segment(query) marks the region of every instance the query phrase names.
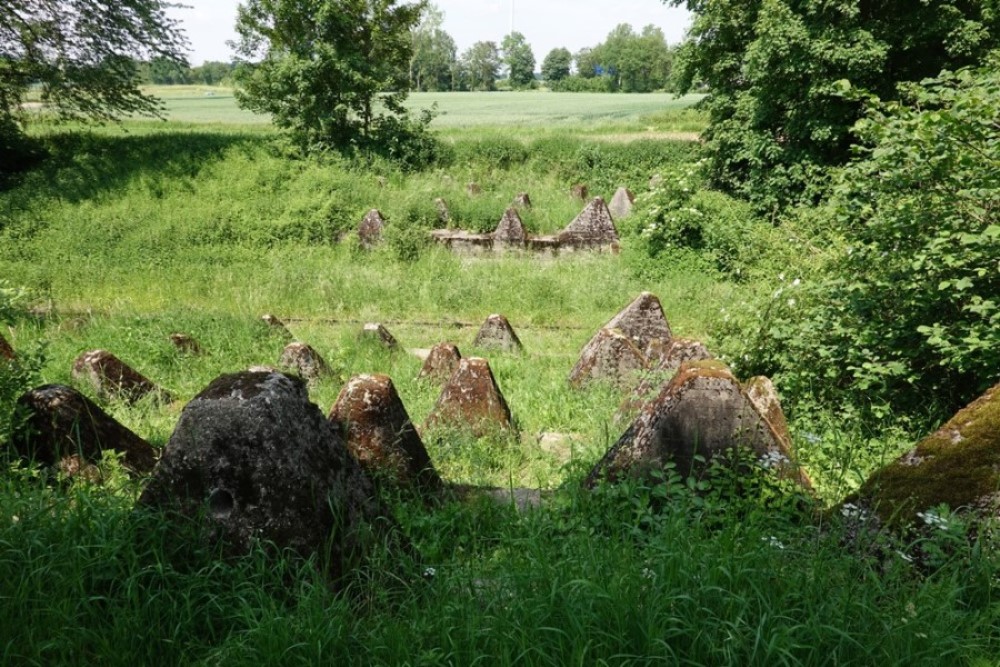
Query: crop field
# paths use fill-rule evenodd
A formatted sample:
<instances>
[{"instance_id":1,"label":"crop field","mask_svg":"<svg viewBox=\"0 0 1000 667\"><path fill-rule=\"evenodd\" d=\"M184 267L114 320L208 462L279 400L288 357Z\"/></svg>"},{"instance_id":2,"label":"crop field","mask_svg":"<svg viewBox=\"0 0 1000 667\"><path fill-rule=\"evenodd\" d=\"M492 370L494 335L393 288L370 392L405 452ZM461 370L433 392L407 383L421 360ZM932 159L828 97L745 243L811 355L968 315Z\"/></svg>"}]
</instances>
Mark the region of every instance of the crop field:
<instances>
[{"instance_id":1,"label":"crop field","mask_svg":"<svg viewBox=\"0 0 1000 667\"><path fill-rule=\"evenodd\" d=\"M417 554L391 582L380 568L390 551L375 549L371 565L332 587L315 561L276 554L264 544L243 558L229 558L133 506L146 481L128 478L113 460L104 464L104 484L62 479L51 485L39 471L10 464L0 482L0 664L371 665L994 665L1000 646L995 600L989 595L997 564L958 538L925 548L940 568L925 572L901 555L905 546L852 535L836 505L872 471L913 443L909 432L874 432L822 411L788 408L791 437L817 491L809 499L776 486L749 498L724 474L683 482L668 469L657 483L628 482L585 491L580 481L629 425L614 419L626 392L607 383L576 389L566 379L586 341L643 290L658 295L675 336L700 340L743 379L738 350L759 324L748 304L782 296L807 273L813 250L720 193L703 193L730 252L712 256L676 250L651 258L645 241L658 181L681 182L702 156L696 137L706 124L695 97L532 93L421 94L410 96L412 108L438 107L433 125L449 148L432 168L408 172L380 159L300 155L264 118L239 110L229 90L191 86L162 88L167 121L135 119L97 129L36 123L31 132L46 147L45 159L0 189L0 332L25 361L23 375L0 378L0 400L42 383L74 384L72 361L86 350L109 350L171 393L171 401L100 402L107 412L160 450L169 441L184 406L216 377L259 365L276 366L285 342L260 321L271 312L324 357L333 373L309 385L309 398L326 415L348 379L364 372L390 375L413 422L421 429L441 389L418 378L421 351L450 340L467 356L487 356L516 426L490 438L423 430L430 459L448 484L541 490L548 501L529 512L482 499L426 502L387 491L383 498ZM617 221L621 252L544 258L516 253L491 258L458 256L428 241L431 227L490 232L515 196L527 191L534 206L521 212L528 232L548 235L565 227L584 206L569 193L577 183L608 200L620 185L637 194L635 213ZM506 315L525 346L520 354L473 348L475 331L491 312ZM388 220L382 245L367 252L358 245L357 224L374 207ZM401 344L391 351L358 335L367 322L382 322ZM176 331L194 336L204 353L180 355L168 339ZM438 218L438 197L450 208L447 224Z\"/></svg>"}]
</instances>

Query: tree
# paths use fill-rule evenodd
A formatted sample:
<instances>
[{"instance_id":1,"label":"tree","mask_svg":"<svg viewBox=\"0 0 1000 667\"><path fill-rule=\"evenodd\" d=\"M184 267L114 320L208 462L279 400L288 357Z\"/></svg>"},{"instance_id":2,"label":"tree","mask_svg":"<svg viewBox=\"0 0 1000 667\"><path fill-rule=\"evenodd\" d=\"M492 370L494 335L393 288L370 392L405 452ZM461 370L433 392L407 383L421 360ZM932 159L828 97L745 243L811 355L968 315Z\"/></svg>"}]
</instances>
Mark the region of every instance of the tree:
<instances>
[{"instance_id":1,"label":"tree","mask_svg":"<svg viewBox=\"0 0 1000 667\"><path fill-rule=\"evenodd\" d=\"M749 354L764 363L751 371L779 371L784 391L800 395L817 394L833 402L892 407L893 414L944 416L968 402L1000 378L1000 273L996 270L1000 240L1000 140L1000 57L994 56L982 68L958 70L905 88L902 103L875 104L857 128L867 147L843 169L835 170L830 198L807 215L817 230L836 230L846 241L830 243L830 257L818 279L802 285L795 308L772 311L772 319L762 328L763 338Z\"/></svg>"},{"instance_id":2,"label":"tree","mask_svg":"<svg viewBox=\"0 0 1000 667\"><path fill-rule=\"evenodd\" d=\"M503 62L508 70L508 77L512 87L517 88L524 88L532 85L534 78L535 57L531 48L523 34L515 31L504 37L501 46L503 54Z\"/></svg>"},{"instance_id":3,"label":"tree","mask_svg":"<svg viewBox=\"0 0 1000 667\"><path fill-rule=\"evenodd\" d=\"M568 49L559 47L552 49L543 61L541 69L542 79L547 82L558 82L570 75L570 69L572 62L572 55Z\"/></svg>"},{"instance_id":4,"label":"tree","mask_svg":"<svg viewBox=\"0 0 1000 667\"><path fill-rule=\"evenodd\" d=\"M452 90L455 86L454 79L457 49L454 39L442 28L444 16L443 12L434 5L429 5L421 21L411 32L413 47L413 54L410 60L409 77L411 88L418 91L433 91Z\"/></svg>"},{"instance_id":5,"label":"tree","mask_svg":"<svg viewBox=\"0 0 1000 667\"><path fill-rule=\"evenodd\" d=\"M236 27L238 38L234 44L239 63L235 76L237 84L236 97L241 107L272 115L275 123L288 131L305 147L323 146L344 149L359 147L368 150L393 142L392 134L411 127L403 102L410 88L407 73L412 52L411 30L417 23L426 3L399 4L394 0L250 0L239 6Z\"/></svg>"},{"instance_id":6,"label":"tree","mask_svg":"<svg viewBox=\"0 0 1000 667\"><path fill-rule=\"evenodd\" d=\"M177 23L166 16L167 1L156 0L6 0L0 4L0 139L6 148L16 143L23 129L22 101L30 85L39 84L41 102L61 118L107 121L129 113L155 115L160 108L158 99L139 90L140 62L156 59L187 67L183 55L187 42Z\"/></svg>"},{"instance_id":7,"label":"tree","mask_svg":"<svg viewBox=\"0 0 1000 667\"><path fill-rule=\"evenodd\" d=\"M490 91L495 90L496 81L500 67L500 58L498 49L495 43L490 41L481 41L474 44L462 55L462 67L465 81L468 89L473 90Z\"/></svg>"},{"instance_id":8,"label":"tree","mask_svg":"<svg viewBox=\"0 0 1000 667\"><path fill-rule=\"evenodd\" d=\"M816 201L825 188L828 167L845 163L850 155L853 139L850 128L862 116L863 100L872 95L885 100L897 99L897 85L934 76L941 71L977 63L1000 40L1000 13L989 0L942 0L937 2L832 0L818 4L787 0L663 0L673 5L686 5L695 18L679 60L681 93L703 83L708 85L710 124L705 136L711 161L710 176L715 186L753 201L760 211L776 212L793 203ZM840 81L850 81L850 93L846 95Z\"/></svg>"}]
</instances>

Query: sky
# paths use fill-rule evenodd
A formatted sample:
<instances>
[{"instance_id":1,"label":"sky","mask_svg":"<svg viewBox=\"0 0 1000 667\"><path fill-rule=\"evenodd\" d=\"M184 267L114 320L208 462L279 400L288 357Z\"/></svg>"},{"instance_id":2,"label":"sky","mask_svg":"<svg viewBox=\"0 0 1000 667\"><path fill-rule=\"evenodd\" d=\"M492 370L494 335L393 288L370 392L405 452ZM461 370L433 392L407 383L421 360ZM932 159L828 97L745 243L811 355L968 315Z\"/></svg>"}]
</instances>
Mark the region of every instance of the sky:
<instances>
[{"instance_id":1,"label":"sky","mask_svg":"<svg viewBox=\"0 0 1000 667\"><path fill-rule=\"evenodd\" d=\"M535 55L537 70L546 55L554 48L564 47L575 53L581 49L603 42L610 31L619 23L630 23L637 32L647 24L659 25L671 45L680 42L689 23L689 13L684 9L666 6L659 0L432 0L444 13L444 28L456 41L459 55L477 41L494 41L499 45L503 37L511 31L512 9L514 30L524 34ZM233 54L225 42L235 38L233 27L239 0L186 0L187 8L172 8L169 15L181 21L191 43L190 63L195 67L207 60L228 62Z\"/></svg>"}]
</instances>

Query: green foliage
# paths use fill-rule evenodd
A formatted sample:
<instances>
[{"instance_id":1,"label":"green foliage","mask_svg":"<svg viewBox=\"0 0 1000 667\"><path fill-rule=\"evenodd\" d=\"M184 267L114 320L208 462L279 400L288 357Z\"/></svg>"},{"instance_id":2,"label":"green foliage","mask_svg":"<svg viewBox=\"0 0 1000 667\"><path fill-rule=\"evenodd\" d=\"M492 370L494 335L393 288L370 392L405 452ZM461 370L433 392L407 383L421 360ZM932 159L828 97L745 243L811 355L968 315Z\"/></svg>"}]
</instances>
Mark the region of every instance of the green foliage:
<instances>
[{"instance_id":1,"label":"green foliage","mask_svg":"<svg viewBox=\"0 0 1000 667\"><path fill-rule=\"evenodd\" d=\"M162 0L126 0L110 3L93 0L73 0L57 3L44 0L13 0L0 5L0 172L17 171L25 165L21 135L26 117L21 107L30 85L38 86L40 101L61 119L92 119L106 122L125 114L157 115L161 107L155 98L139 90L139 60L153 57L182 66L186 41L176 21L166 18L166 8L171 4Z\"/></svg>"},{"instance_id":2,"label":"green foliage","mask_svg":"<svg viewBox=\"0 0 1000 667\"><path fill-rule=\"evenodd\" d=\"M817 201L826 182L826 168L846 162L850 154L852 125L862 116L863 101L870 94L885 100L897 99L897 84L936 75L940 70L974 64L999 43L1000 16L991 2L883 2L869 6L846 0L816 4L776 0L704 2L700 0L666 0L675 5L686 5L695 15L689 42L683 47L678 82L683 92L706 84L711 93L705 105L712 119L705 136L711 161L711 184L753 202L758 210L772 214L791 204Z\"/></svg>"},{"instance_id":3,"label":"green foliage","mask_svg":"<svg viewBox=\"0 0 1000 667\"><path fill-rule=\"evenodd\" d=\"M556 92L602 93L612 92L614 88L614 80L609 76L597 76L585 77L581 75L571 75L551 84L552 90Z\"/></svg>"},{"instance_id":4,"label":"green foliage","mask_svg":"<svg viewBox=\"0 0 1000 667\"><path fill-rule=\"evenodd\" d=\"M551 50L544 59L541 68L542 79L550 85L564 79L570 75L570 70L572 62L572 55L569 50L563 47L558 47Z\"/></svg>"},{"instance_id":5,"label":"green foliage","mask_svg":"<svg viewBox=\"0 0 1000 667\"><path fill-rule=\"evenodd\" d=\"M490 91L495 90L501 63L500 51L493 41L481 41L475 43L463 53L461 60L461 72L462 80L461 89L476 91Z\"/></svg>"},{"instance_id":6,"label":"green foliage","mask_svg":"<svg viewBox=\"0 0 1000 667\"><path fill-rule=\"evenodd\" d=\"M411 88L416 91L440 91L453 90L456 84L455 77L457 73L457 48L454 40L443 28L444 13L432 3L426 9L420 23L411 30L411 35L413 52L409 66L409 79Z\"/></svg>"},{"instance_id":7,"label":"green foliage","mask_svg":"<svg viewBox=\"0 0 1000 667\"><path fill-rule=\"evenodd\" d=\"M397 4L396 0L327 0L317 3L294 0L248 0L238 11L236 51L241 63L236 72L237 99L242 107L271 115L278 126L291 132L293 139L306 149L331 148L348 152L398 153L415 141L426 143L421 137L427 123L409 121L404 103L408 90L407 68L412 54L410 31L419 19L425 3Z\"/></svg>"},{"instance_id":8,"label":"green foliage","mask_svg":"<svg viewBox=\"0 0 1000 667\"><path fill-rule=\"evenodd\" d=\"M634 237L636 245L629 256L633 266L642 275L659 275L670 270L669 264L719 272L728 279L742 281L771 275L788 261L794 251L787 247L787 239L770 224L756 217L748 204L718 192L704 189L703 166L702 162L679 165L657 176L655 185L637 198L635 212L620 225L625 233Z\"/></svg>"},{"instance_id":9,"label":"green foliage","mask_svg":"<svg viewBox=\"0 0 1000 667\"><path fill-rule=\"evenodd\" d=\"M995 267L1000 255L1000 223L996 212L1000 167L1000 78L993 63L983 69L946 73L909 90L912 105L895 104L874 108L857 130L872 147L837 175L830 201L809 218L814 228L838 230L846 239L834 245L823 278L806 286L796 310L772 312L755 357L773 370L780 367L785 388L795 394L815 393L827 400L891 406L894 413L947 416L1000 378L1000 284Z\"/></svg>"},{"instance_id":10,"label":"green foliage","mask_svg":"<svg viewBox=\"0 0 1000 667\"><path fill-rule=\"evenodd\" d=\"M512 32L504 37L501 43L502 61L507 68L508 80L514 89L520 89L530 87L534 82L534 76L535 58L531 48L523 34L519 32Z\"/></svg>"},{"instance_id":11,"label":"green foliage","mask_svg":"<svg viewBox=\"0 0 1000 667\"><path fill-rule=\"evenodd\" d=\"M608 35L604 43L582 50L576 55L577 68L580 78L587 80L603 79L608 91L647 92L664 89L670 81L673 55L660 28L652 25L646 25L638 35L629 24L619 24ZM577 82L566 89L575 92L589 89L583 83Z\"/></svg>"}]
</instances>

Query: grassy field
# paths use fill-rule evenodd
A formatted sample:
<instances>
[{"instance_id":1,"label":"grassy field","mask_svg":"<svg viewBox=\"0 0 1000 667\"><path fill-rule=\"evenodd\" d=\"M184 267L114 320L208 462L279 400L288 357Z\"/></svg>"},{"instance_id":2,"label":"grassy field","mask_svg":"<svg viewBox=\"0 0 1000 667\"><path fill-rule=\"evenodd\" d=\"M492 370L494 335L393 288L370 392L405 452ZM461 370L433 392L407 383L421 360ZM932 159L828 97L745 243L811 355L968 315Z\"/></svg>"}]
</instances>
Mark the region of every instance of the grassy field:
<instances>
[{"instance_id":1,"label":"grassy field","mask_svg":"<svg viewBox=\"0 0 1000 667\"><path fill-rule=\"evenodd\" d=\"M444 93L412 93L406 104L413 111L436 108L436 115L431 127L452 136L461 130L476 129L496 130L497 126L515 134L571 132L593 136L654 135L669 132L693 134L703 128L704 120L700 115L687 110L702 97L693 95L678 97L666 93L640 95L533 92ZM172 121L192 123L215 123L245 125L269 125L269 118L240 109L237 105L231 89L205 86L162 86L147 89L165 101L165 116Z\"/></svg>"},{"instance_id":2,"label":"grassy field","mask_svg":"<svg viewBox=\"0 0 1000 667\"><path fill-rule=\"evenodd\" d=\"M676 336L699 338L720 356L732 353L724 322L758 294L771 294L795 261L772 261L737 279L682 252L649 265L631 222L621 220L622 254L540 260L532 257L465 259L428 245L420 230L436 224L435 197L448 200L454 227L490 230L515 194L527 190L535 204L525 223L537 233L560 229L580 210L567 188L581 181L606 198L621 184L643 195L652 175L698 160L698 145L666 136L701 129L702 117L667 96L504 94L414 96L417 107L440 98L439 126L453 151L449 162L416 174L329 157L302 159L262 119L241 113L226 92L193 88L168 89L169 122L138 121L85 131L38 127L49 158L0 193L0 313L3 337L40 366L31 381L71 383L71 361L84 350L107 348L173 393L174 403L105 404L107 411L159 448L168 441L184 403L220 374L276 362L284 344L260 323L260 315L273 312L329 362L335 374L310 387L310 398L326 413L346 380L355 373L388 372L415 423L425 420L438 389L416 379L421 360L407 351L450 339L464 352L487 355L518 424L516 436L478 441L446 435L426 439L431 458L448 482L552 489L550 504L525 515L495 504L448 502L435 508L389 496L398 521L421 555L411 578L389 587L358 574L336 595L310 563L270 558L262 549L233 562L132 507L142 486L109 468L110 484L46 486L29 471L11 468L0 480L0 664L210 665L280 664L497 665L992 665L1000 645L996 557L952 534L917 545L933 567L917 568L905 558L914 544L849 541L836 511L817 522L792 496L732 497L733 482L717 477L699 494L677 479L581 491L578 481L626 427L612 420L623 394L608 385L573 391L565 380L581 348L597 328L643 289L659 295ZM826 504L832 504L907 440L792 408L793 436ZM493 311L506 314L526 346L523 354L497 354L470 347L478 325ZM353 229L372 206L389 218L386 243L373 253L359 251ZM384 322L405 349L392 353L358 338L367 321ZM206 351L200 357L179 356L167 339L175 330L192 334ZM573 436L563 448L542 448L538 437L551 431ZM465 193L469 180L484 186L478 198Z\"/></svg>"}]
</instances>

